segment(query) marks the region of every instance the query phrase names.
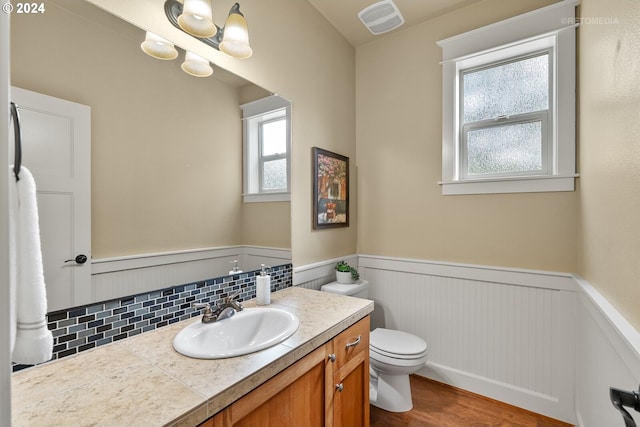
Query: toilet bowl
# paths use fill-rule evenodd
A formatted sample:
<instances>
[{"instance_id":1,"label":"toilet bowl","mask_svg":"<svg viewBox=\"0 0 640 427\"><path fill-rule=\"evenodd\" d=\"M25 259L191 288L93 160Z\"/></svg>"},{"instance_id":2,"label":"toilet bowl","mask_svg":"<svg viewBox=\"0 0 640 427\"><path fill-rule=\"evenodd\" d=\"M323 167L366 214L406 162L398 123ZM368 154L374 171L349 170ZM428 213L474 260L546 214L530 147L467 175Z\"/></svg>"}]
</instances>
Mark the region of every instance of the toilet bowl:
<instances>
[{"instance_id":1,"label":"toilet bowl","mask_svg":"<svg viewBox=\"0 0 640 427\"><path fill-rule=\"evenodd\" d=\"M370 402L376 406L391 412L403 412L411 410L413 406L410 386L409 375L419 370L427 362L427 345L425 341L414 335L405 332L381 328L377 328L370 334L370 369L371 373L370 380Z\"/></svg>"},{"instance_id":2,"label":"toilet bowl","mask_svg":"<svg viewBox=\"0 0 640 427\"><path fill-rule=\"evenodd\" d=\"M376 328L371 332L369 352L370 358L370 404L391 412L403 412L411 410L413 406L409 379L409 375L416 372L427 362L427 343L422 339L406 332L383 328ZM334 282L322 286L321 291L363 298L368 298L368 281L359 279L355 284L341 284Z\"/></svg>"}]
</instances>

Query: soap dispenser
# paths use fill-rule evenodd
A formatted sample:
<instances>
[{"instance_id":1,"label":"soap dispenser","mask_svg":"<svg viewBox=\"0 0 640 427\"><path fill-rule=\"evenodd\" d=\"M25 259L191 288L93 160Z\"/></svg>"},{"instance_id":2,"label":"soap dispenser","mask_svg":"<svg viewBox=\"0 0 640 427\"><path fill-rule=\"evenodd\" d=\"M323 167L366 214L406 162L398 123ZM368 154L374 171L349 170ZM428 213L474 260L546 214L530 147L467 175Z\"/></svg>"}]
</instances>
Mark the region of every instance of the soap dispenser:
<instances>
[{"instance_id":1,"label":"soap dispenser","mask_svg":"<svg viewBox=\"0 0 640 427\"><path fill-rule=\"evenodd\" d=\"M270 304L270 275L268 275L266 269L270 269L270 267L264 265L266 264L261 264L261 270L260 274L256 279L256 303L259 305L266 305Z\"/></svg>"},{"instance_id":2,"label":"soap dispenser","mask_svg":"<svg viewBox=\"0 0 640 427\"><path fill-rule=\"evenodd\" d=\"M243 272L238 266L238 260L234 260L232 263L234 264L233 269L229 271L229 275L233 275L242 273Z\"/></svg>"}]
</instances>

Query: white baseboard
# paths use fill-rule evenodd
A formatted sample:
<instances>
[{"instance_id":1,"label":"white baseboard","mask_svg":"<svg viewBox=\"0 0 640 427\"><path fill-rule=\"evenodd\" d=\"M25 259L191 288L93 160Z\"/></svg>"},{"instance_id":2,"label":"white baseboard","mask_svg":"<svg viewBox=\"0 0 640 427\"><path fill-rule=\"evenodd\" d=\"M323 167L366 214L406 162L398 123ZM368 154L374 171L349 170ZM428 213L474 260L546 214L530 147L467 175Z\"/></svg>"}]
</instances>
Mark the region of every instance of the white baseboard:
<instances>
[{"instance_id":1,"label":"white baseboard","mask_svg":"<svg viewBox=\"0 0 640 427\"><path fill-rule=\"evenodd\" d=\"M421 336L428 344L429 362L418 374L554 418L585 427L624 425L621 416L611 405L608 394L610 386L636 391L640 380L640 334L587 282L573 274L363 255L349 257L349 263L357 263L360 275L371 283L370 296L377 304L372 317L372 327L381 326L402 330ZM337 259L294 268L294 284L315 289L332 280L332 269ZM639 422L640 415L630 410Z\"/></svg>"},{"instance_id":2,"label":"white baseboard","mask_svg":"<svg viewBox=\"0 0 640 427\"><path fill-rule=\"evenodd\" d=\"M449 366L428 362L417 374L431 379L482 395L487 397L554 418L560 418L557 414L557 408L560 403L557 398L525 388L518 387L514 385L453 368ZM569 414L567 418L572 419L572 414Z\"/></svg>"}]
</instances>

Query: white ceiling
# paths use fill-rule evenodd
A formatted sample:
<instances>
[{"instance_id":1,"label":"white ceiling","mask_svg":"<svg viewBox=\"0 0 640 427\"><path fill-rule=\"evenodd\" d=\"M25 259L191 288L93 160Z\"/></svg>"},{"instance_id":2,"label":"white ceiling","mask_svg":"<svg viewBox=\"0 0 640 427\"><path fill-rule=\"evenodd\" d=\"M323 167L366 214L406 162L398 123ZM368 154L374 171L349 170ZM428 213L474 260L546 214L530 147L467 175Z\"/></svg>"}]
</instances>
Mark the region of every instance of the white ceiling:
<instances>
[{"instance_id":1,"label":"white ceiling","mask_svg":"<svg viewBox=\"0 0 640 427\"><path fill-rule=\"evenodd\" d=\"M362 23L357 15L361 10L379 1L380 0L307 0L355 47L364 44L389 34L373 35ZM399 31L403 29L476 2L481 0L393 0L403 16L405 21L404 25L393 31Z\"/></svg>"}]
</instances>

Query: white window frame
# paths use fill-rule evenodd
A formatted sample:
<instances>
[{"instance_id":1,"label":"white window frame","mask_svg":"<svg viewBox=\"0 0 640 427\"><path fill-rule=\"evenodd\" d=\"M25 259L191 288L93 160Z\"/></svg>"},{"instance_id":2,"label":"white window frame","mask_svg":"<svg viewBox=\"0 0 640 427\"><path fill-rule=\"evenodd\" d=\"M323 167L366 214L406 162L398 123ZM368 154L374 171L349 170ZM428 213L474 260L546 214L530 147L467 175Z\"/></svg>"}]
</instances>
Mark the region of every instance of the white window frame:
<instances>
[{"instance_id":1,"label":"white window frame","mask_svg":"<svg viewBox=\"0 0 640 427\"><path fill-rule=\"evenodd\" d=\"M575 7L580 3L576 0L566 0L547 7L437 42L443 53L443 84L442 179L439 183L444 195L563 191L574 191L576 172L575 151L575 26ZM461 72L534 54L545 50L549 50L552 84L546 130L549 139L545 154L547 168L539 173L509 174L498 174L490 176L468 176L463 172L464 146L463 132L460 124L461 104Z\"/></svg>"},{"instance_id":2,"label":"white window frame","mask_svg":"<svg viewBox=\"0 0 640 427\"><path fill-rule=\"evenodd\" d=\"M267 202L290 201L291 175L291 102L277 95L272 95L262 99L241 105L243 116L243 202ZM262 124L285 118L286 122L286 153L262 157L262 141L261 128ZM262 176L264 161L273 160L277 157L286 158L287 186L285 190L264 190L262 183Z\"/></svg>"}]
</instances>

